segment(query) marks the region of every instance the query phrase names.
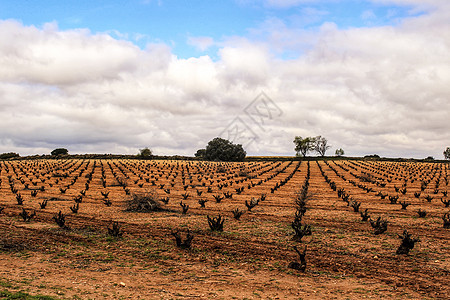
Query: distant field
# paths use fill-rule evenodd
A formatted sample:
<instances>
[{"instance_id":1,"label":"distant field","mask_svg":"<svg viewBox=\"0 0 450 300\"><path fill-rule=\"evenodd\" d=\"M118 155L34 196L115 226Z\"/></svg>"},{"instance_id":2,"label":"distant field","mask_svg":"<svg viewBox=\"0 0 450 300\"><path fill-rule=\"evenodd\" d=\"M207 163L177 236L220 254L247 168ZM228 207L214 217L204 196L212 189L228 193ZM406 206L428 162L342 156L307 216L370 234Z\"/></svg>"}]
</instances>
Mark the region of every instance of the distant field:
<instances>
[{"instance_id":1,"label":"distant field","mask_svg":"<svg viewBox=\"0 0 450 300\"><path fill-rule=\"evenodd\" d=\"M121 159L109 160L68 159L64 160L29 160L0 162L0 248L0 291L47 295L59 299L179 299L183 298L254 299L315 299L407 298L416 299L448 299L450 290L450 229L443 228L443 215L450 211L443 203L449 200L450 165L446 163L390 162L354 160L316 161L260 161L240 163L217 163L193 161L145 161ZM308 181L307 210L301 222L312 227L311 235L304 236L300 242L293 240L292 222L297 209L294 199ZM167 204L161 203L161 210L147 213L126 211L127 202L133 195L151 192L167 200ZM388 221L387 231L377 236L368 221L362 221L360 214L349 205L360 202L359 212L367 209L373 221L380 217ZM396 251L402 240L398 237L405 229L420 240L408 255L397 255ZM307 244L305 273L288 267L289 263L299 260L294 245L302 251ZM172 232L178 231L184 238L189 230L193 237L191 249L183 249L176 246ZM223 232L211 231L206 218L220 216L225 217ZM113 222L118 222L123 237L114 237L107 233ZM60 210L65 217L65 228L60 228L53 219ZM237 221L231 211L237 208L245 212ZM27 222L19 215L24 210L28 214L37 213ZM246 205L253 200L261 200L249 211ZM179 202L189 206L185 215ZM419 218L418 209L427 213ZM208 200L203 208L199 200ZM77 199L78 212L73 212ZM46 199L48 205L40 207Z\"/></svg>"}]
</instances>

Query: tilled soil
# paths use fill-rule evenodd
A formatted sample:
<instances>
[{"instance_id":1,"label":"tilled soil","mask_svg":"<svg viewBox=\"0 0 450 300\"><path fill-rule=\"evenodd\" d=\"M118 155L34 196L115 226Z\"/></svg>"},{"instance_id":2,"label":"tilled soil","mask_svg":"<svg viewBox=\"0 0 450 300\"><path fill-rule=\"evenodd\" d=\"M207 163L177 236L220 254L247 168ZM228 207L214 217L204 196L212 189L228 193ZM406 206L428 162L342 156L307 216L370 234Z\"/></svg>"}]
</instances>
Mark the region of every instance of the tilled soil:
<instances>
[{"instance_id":1,"label":"tilled soil","mask_svg":"<svg viewBox=\"0 0 450 300\"><path fill-rule=\"evenodd\" d=\"M181 299L186 298L259 299L350 299L373 298L449 299L450 241L449 229L443 228L442 216L450 210L440 201L448 199L449 164L352 161L219 163L168 161L98 160L6 161L1 164L0 206L4 208L0 218L0 288L12 292L22 291L34 295L43 294L59 299ZM161 197L169 197L169 203L161 205L161 210L147 213L125 211L130 194L152 191ZM296 209L295 200L304 183L308 182L307 210L302 219L303 224L311 225L313 234L302 238L301 242L294 241L291 225ZM337 195L342 188L351 200L361 202L361 211L367 208L372 220L380 216L388 221L388 230L376 236L368 221L363 222L359 214ZM408 255L397 255L396 251L401 241L398 237L405 229L420 240ZM178 231L185 237L188 231L194 236L190 250L177 248L171 232ZM299 260L293 246L306 250L306 272L287 268L290 262ZM213 232L208 228L207 216L214 217L225 216L224 232ZM122 237L112 237L107 233L114 220L120 223ZM260 198L263 193L267 197L248 212L244 202ZM66 228L59 228L53 217L60 211L65 215ZM76 214L69 209L83 190L84 194ZM24 209L37 215L26 223L19 215ZM232 199L226 198L217 203L213 197L225 192L233 193ZM246 211L239 220L234 219L231 210L237 208ZM381 198L379 193L399 197L397 204L390 204L389 197ZM187 213L182 215L180 201L190 206ZM424 218L418 218L418 208L428 211ZM200 198L208 200L204 209L197 203ZM17 202L17 193L25 200L21 206ZM406 210L400 208L403 201L410 203ZM47 207L41 209L39 204L48 199ZM37 195L31 196L32 190L38 190ZM109 200L112 206L107 206L104 200ZM434 199L426 201L428 195Z\"/></svg>"}]
</instances>

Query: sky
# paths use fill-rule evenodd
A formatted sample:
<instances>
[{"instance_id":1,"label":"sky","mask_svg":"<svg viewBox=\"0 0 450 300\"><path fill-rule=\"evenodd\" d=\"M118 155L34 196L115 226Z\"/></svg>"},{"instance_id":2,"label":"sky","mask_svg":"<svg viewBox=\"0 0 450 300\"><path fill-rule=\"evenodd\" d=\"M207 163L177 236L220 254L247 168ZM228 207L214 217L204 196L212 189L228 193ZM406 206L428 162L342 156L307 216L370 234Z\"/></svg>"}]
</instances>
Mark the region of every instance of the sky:
<instances>
[{"instance_id":1,"label":"sky","mask_svg":"<svg viewBox=\"0 0 450 300\"><path fill-rule=\"evenodd\" d=\"M218 136L243 145L249 155L294 155L294 136L324 136L331 147L326 154L331 155L341 147L348 156L378 155L388 157L423 158L430 156L442 160L444 149L450 145L450 0L362 0L348 1L326 0L261 0L195 1L153 0L104 1L95 0L35 1L0 0L0 153L15 152L22 155L47 154L53 149L63 147L73 154L94 153L137 154L143 147L150 147L156 155L191 155Z\"/></svg>"}]
</instances>

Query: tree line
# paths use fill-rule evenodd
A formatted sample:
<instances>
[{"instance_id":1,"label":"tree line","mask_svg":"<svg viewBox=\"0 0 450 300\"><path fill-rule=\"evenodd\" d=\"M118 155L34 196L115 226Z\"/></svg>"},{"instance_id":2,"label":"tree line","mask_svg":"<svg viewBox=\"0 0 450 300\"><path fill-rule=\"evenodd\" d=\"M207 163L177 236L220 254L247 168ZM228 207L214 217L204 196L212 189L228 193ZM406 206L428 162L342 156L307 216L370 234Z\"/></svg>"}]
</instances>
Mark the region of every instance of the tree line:
<instances>
[{"instance_id":1,"label":"tree line","mask_svg":"<svg viewBox=\"0 0 450 300\"><path fill-rule=\"evenodd\" d=\"M247 153L240 144L234 144L228 140L217 137L210 141L209 141L205 148L199 150L195 153L195 157L211 161L243 161L245 158ZM296 156L301 157L306 157L308 153L315 152L321 156L324 157L326 153L331 147L326 138L321 136L311 137L306 137L296 136L294 140ZM147 147L143 149L140 149L139 153L136 157L143 159L151 159L154 157L151 149ZM65 148L58 148L51 151L51 156L63 156L68 155L68 150ZM0 154L0 159L8 159L21 157L18 153L9 152ZM445 159L450 160L450 147L447 147L443 153ZM345 154L344 149L340 148L335 151L335 155L339 157L343 156ZM435 160L431 156L426 159ZM373 155L373 157L380 157L377 155Z\"/></svg>"}]
</instances>

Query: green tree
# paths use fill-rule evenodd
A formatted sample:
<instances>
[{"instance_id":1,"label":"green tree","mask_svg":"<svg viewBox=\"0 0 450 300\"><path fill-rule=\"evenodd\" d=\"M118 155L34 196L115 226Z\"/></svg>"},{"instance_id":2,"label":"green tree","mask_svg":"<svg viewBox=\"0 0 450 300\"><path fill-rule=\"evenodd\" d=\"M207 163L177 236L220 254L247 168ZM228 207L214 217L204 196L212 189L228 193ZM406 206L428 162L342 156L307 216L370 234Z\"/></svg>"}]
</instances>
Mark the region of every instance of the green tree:
<instances>
[{"instance_id":1,"label":"green tree","mask_svg":"<svg viewBox=\"0 0 450 300\"><path fill-rule=\"evenodd\" d=\"M321 136L316 136L318 137L314 138L315 143L314 150L322 156L325 156L326 151L332 146L327 145L328 142L326 138Z\"/></svg>"},{"instance_id":2,"label":"green tree","mask_svg":"<svg viewBox=\"0 0 450 300\"><path fill-rule=\"evenodd\" d=\"M340 157L344 155L345 154L343 149L341 147L340 149L336 149L335 154L336 156Z\"/></svg>"},{"instance_id":3,"label":"green tree","mask_svg":"<svg viewBox=\"0 0 450 300\"><path fill-rule=\"evenodd\" d=\"M296 136L294 140L296 155L305 157L309 151L313 151L315 148L315 138L311 137L307 137L303 138L300 136Z\"/></svg>"},{"instance_id":4,"label":"green tree","mask_svg":"<svg viewBox=\"0 0 450 300\"><path fill-rule=\"evenodd\" d=\"M146 148L142 149L139 150L139 156L142 158L151 158L153 155L151 149L150 150L147 146Z\"/></svg>"},{"instance_id":5,"label":"green tree","mask_svg":"<svg viewBox=\"0 0 450 300\"><path fill-rule=\"evenodd\" d=\"M206 156L206 149L200 149L195 153L195 157L201 158L205 158Z\"/></svg>"},{"instance_id":6,"label":"green tree","mask_svg":"<svg viewBox=\"0 0 450 300\"><path fill-rule=\"evenodd\" d=\"M17 157L21 157L20 156L18 153L10 152L8 153L4 153L0 154L0 159L8 159Z\"/></svg>"},{"instance_id":7,"label":"green tree","mask_svg":"<svg viewBox=\"0 0 450 300\"><path fill-rule=\"evenodd\" d=\"M229 161L243 161L246 155L246 153L241 144L234 144L228 140L217 137L210 141L206 147L204 154L206 159L210 160Z\"/></svg>"},{"instance_id":8,"label":"green tree","mask_svg":"<svg viewBox=\"0 0 450 300\"><path fill-rule=\"evenodd\" d=\"M445 151L443 152L445 159L450 160L450 147L447 147Z\"/></svg>"},{"instance_id":9,"label":"green tree","mask_svg":"<svg viewBox=\"0 0 450 300\"><path fill-rule=\"evenodd\" d=\"M68 150L64 148L58 148L51 151L51 155L53 156L62 155L66 155L68 154Z\"/></svg>"}]
</instances>

